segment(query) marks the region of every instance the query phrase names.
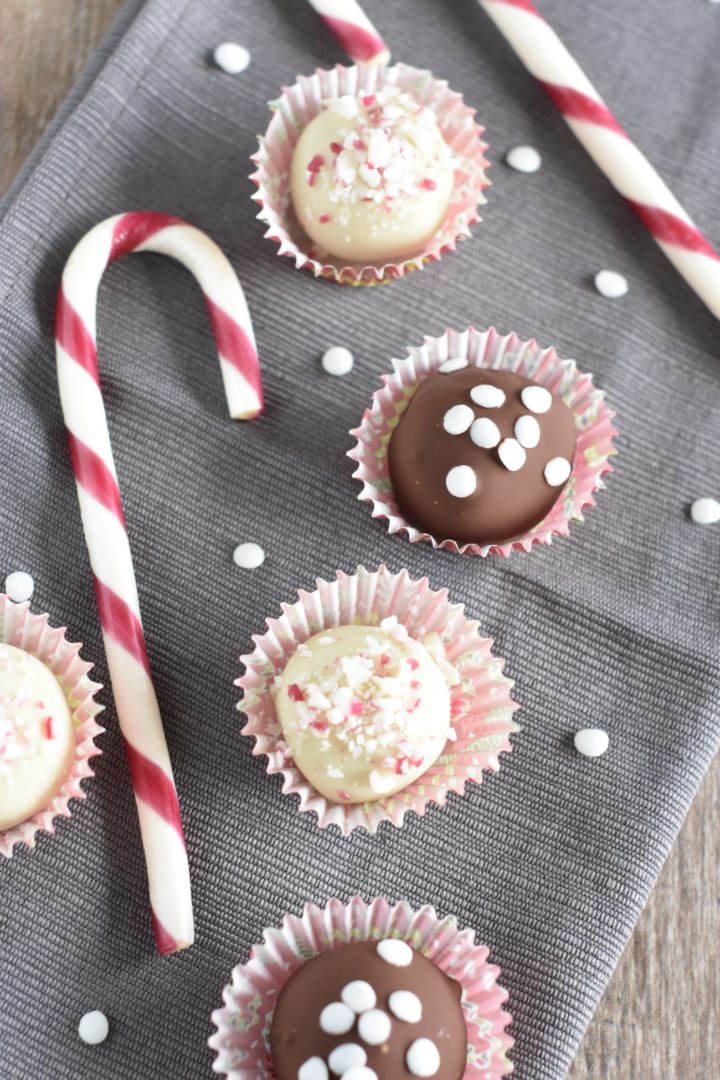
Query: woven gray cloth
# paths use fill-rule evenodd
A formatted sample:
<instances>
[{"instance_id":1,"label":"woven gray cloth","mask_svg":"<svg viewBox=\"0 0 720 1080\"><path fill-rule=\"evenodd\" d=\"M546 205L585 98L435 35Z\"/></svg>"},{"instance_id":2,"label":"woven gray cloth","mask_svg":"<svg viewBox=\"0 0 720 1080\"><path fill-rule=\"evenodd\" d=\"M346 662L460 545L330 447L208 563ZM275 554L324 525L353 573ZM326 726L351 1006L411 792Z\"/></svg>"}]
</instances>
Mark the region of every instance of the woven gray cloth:
<instances>
[{"instance_id":1,"label":"woven gray cloth","mask_svg":"<svg viewBox=\"0 0 720 1080\"><path fill-rule=\"evenodd\" d=\"M480 112L495 161L485 220L459 252L389 288L352 290L317 281L278 257L254 216L248 160L268 119L267 103L293 76L344 59L309 6L294 0L133 0L8 200L0 226L2 417L0 432L0 573L29 569L37 582L33 605L83 643L101 681L107 674L55 379L52 320L59 275L72 246L94 222L122 210L152 208L188 218L224 246L245 284L262 361L268 411L260 421L242 425L228 420L202 294L181 267L154 255L123 259L105 275L98 311L100 363L152 664L186 825L197 921L196 946L170 959L154 955L135 809L109 686L103 692L107 730L87 799L49 836L0 867L0 1076L14 1080L194 1078L211 1075L210 1018L231 970L266 928L310 900L381 895L454 913L490 946L510 995L517 1076L525 1080L557 1080L566 1070L718 742L720 533L689 522L687 505L697 495L720 494L718 327L602 177L473 0L367 0L368 11L400 58L446 75ZM383 562L446 587L479 621L515 680L522 730L498 774L398 829L343 838L297 810L241 736L233 683L252 634L314 578ZM570 538L510 559L470 560L391 536L356 498L348 436L394 357L427 335L472 323L535 337L592 371L618 414L619 452L607 489ZM720 11L710 5L544 0L543 9L636 140L715 243L720 133ZM224 39L247 44L253 65L238 78L214 70L208 55ZM102 1008L112 1020L109 1041L91 1051L76 1038L76 1021L89 1008ZM593 724L609 730L611 751L595 762L575 754L572 733ZM526 141L542 150L543 170L529 178L502 165L503 151ZM318 354L334 342L352 347L357 366L344 380L322 374ZM613 303L594 293L591 276L605 266L627 274L630 294ZM232 563L233 546L246 538L262 543L268 557L262 569L242 572ZM657 71L674 73L660 97Z\"/></svg>"}]
</instances>

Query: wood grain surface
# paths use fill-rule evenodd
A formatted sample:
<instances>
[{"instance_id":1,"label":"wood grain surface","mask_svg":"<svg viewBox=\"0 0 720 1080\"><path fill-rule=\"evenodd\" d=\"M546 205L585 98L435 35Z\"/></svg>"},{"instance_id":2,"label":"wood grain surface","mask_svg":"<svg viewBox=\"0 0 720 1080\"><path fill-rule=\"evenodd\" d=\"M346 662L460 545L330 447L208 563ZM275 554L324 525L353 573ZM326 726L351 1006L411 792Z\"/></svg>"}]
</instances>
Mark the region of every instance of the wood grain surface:
<instances>
[{"instance_id":1,"label":"wood grain surface","mask_svg":"<svg viewBox=\"0 0 720 1080\"><path fill-rule=\"evenodd\" d=\"M676 1080L700 1077L715 1078L720 1072L720 882L720 761L716 761L704 782L667 863L583 1041L567 1080ZM0 0L0 195L7 189L121 4L121 0Z\"/></svg>"}]
</instances>

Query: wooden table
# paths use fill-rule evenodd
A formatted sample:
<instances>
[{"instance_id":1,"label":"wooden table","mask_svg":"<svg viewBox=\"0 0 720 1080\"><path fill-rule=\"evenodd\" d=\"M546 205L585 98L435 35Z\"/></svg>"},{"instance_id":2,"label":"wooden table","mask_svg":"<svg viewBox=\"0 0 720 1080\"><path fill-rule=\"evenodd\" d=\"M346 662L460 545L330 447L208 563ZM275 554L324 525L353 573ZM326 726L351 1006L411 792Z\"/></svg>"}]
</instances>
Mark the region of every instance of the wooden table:
<instances>
[{"instance_id":1,"label":"wooden table","mask_svg":"<svg viewBox=\"0 0 720 1080\"><path fill-rule=\"evenodd\" d=\"M720 840L717 836L720 806L720 761L716 761L701 789L650 900L585 1037L567 1080L674 1080L706 1077L711 1080L720 1072L720 978L717 974L720 946ZM4 193L119 8L122 0L0 0L0 195Z\"/></svg>"}]
</instances>

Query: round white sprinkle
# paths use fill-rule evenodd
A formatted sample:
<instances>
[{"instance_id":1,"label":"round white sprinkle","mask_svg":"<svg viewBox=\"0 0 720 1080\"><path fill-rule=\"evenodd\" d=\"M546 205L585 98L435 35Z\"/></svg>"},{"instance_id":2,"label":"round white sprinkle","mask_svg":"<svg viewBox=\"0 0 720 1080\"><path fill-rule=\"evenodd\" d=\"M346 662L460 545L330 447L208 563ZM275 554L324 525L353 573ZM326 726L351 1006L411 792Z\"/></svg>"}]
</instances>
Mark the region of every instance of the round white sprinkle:
<instances>
[{"instance_id":1,"label":"round white sprinkle","mask_svg":"<svg viewBox=\"0 0 720 1080\"><path fill-rule=\"evenodd\" d=\"M474 387L470 390L470 397L477 405L487 408L497 408L503 405L505 401L505 392L500 388L490 384L481 384Z\"/></svg>"},{"instance_id":2,"label":"round white sprinkle","mask_svg":"<svg viewBox=\"0 0 720 1080\"><path fill-rule=\"evenodd\" d=\"M551 486L556 487L565 484L571 473L572 467L570 462L560 457L557 457L550 460L546 465L544 469L544 476L547 483Z\"/></svg>"},{"instance_id":3,"label":"round white sprinkle","mask_svg":"<svg viewBox=\"0 0 720 1080\"><path fill-rule=\"evenodd\" d=\"M103 1042L107 1038L109 1031L109 1023L107 1018L104 1013L98 1010L94 1010L88 1012L82 1016L78 1026L78 1035L83 1042L89 1045L97 1045Z\"/></svg>"},{"instance_id":4,"label":"round white sprinkle","mask_svg":"<svg viewBox=\"0 0 720 1080\"><path fill-rule=\"evenodd\" d=\"M254 569L259 567L264 563L265 555L263 548L259 544L252 542L240 543L234 550L233 555L233 560L236 565L244 569Z\"/></svg>"},{"instance_id":5,"label":"round white sprinkle","mask_svg":"<svg viewBox=\"0 0 720 1080\"><path fill-rule=\"evenodd\" d=\"M377 1074L370 1067L354 1067L342 1074L342 1080L378 1080Z\"/></svg>"},{"instance_id":6,"label":"round white sprinkle","mask_svg":"<svg viewBox=\"0 0 720 1080\"><path fill-rule=\"evenodd\" d=\"M346 985L341 992L341 998L343 1002L351 1008L355 1013L359 1014L374 1008L377 999L376 994L372 986L367 982L363 980L354 980Z\"/></svg>"},{"instance_id":7,"label":"round white sprinkle","mask_svg":"<svg viewBox=\"0 0 720 1080\"><path fill-rule=\"evenodd\" d=\"M470 406L463 404L459 404L450 408L445 414L443 420L443 427L446 432L452 435L458 435L467 431L473 423L474 417L474 413Z\"/></svg>"},{"instance_id":8,"label":"round white sprinkle","mask_svg":"<svg viewBox=\"0 0 720 1080\"><path fill-rule=\"evenodd\" d=\"M578 752L584 756L591 757L597 757L602 755L607 751L609 744L609 738L607 733L603 729L595 728L589 728L578 731L574 737L574 743Z\"/></svg>"},{"instance_id":9,"label":"round white sprinkle","mask_svg":"<svg viewBox=\"0 0 720 1080\"><path fill-rule=\"evenodd\" d=\"M30 574L22 571L13 571L5 578L4 589L10 600L16 603L21 603L31 599L34 591L34 580Z\"/></svg>"},{"instance_id":10,"label":"round white sprinkle","mask_svg":"<svg viewBox=\"0 0 720 1080\"><path fill-rule=\"evenodd\" d=\"M552 394L546 388L539 386L530 386L524 388L521 392L521 400L524 406L532 412L538 414L543 414L549 410L552 404Z\"/></svg>"},{"instance_id":11,"label":"round white sprinkle","mask_svg":"<svg viewBox=\"0 0 720 1080\"><path fill-rule=\"evenodd\" d=\"M693 521L702 525L714 524L720 521L720 502L711 497L705 497L697 499L693 502L690 508L690 514Z\"/></svg>"},{"instance_id":12,"label":"round white sprinkle","mask_svg":"<svg viewBox=\"0 0 720 1080\"><path fill-rule=\"evenodd\" d=\"M501 438L501 434L499 429L495 422L486 417L482 417L474 421L470 430L470 438L475 445L481 448L492 448L498 445Z\"/></svg>"},{"instance_id":13,"label":"round white sprinkle","mask_svg":"<svg viewBox=\"0 0 720 1080\"><path fill-rule=\"evenodd\" d=\"M460 370L468 366L468 361L463 358L460 357L456 358L451 358L441 364L438 369L438 373L445 374L451 373L455 371Z\"/></svg>"},{"instance_id":14,"label":"round white sprinkle","mask_svg":"<svg viewBox=\"0 0 720 1080\"><path fill-rule=\"evenodd\" d=\"M464 498L472 495L476 488L476 479L475 474L471 467L465 465L461 465L451 468L446 477L446 487L449 493L455 497L460 498Z\"/></svg>"},{"instance_id":15,"label":"round white sprinkle","mask_svg":"<svg viewBox=\"0 0 720 1080\"><path fill-rule=\"evenodd\" d=\"M214 61L219 68L229 74L239 74L247 68L250 62L250 53L244 46L231 42L225 42L216 47L213 54Z\"/></svg>"},{"instance_id":16,"label":"round white sprinkle","mask_svg":"<svg viewBox=\"0 0 720 1080\"><path fill-rule=\"evenodd\" d=\"M406 1053L406 1064L409 1072L416 1076L423 1077L431 1077L437 1073L440 1065L440 1056L436 1046L429 1038L421 1038L416 1040L411 1044Z\"/></svg>"},{"instance_id":17,"label":"round white sprinkle","mask_svg":"<svg viewBox=\"0 0 720 1080\"><path fill-rule=\"evenodd\" d=\"M358 1033L365 1043L372 1046L380 1045L386 1042L390 1035L392 1024L389 1016L383 1011L379 1009L371 1009L360 1016L358 1020Z\"/></svg>"},{"instance_id":18,"label":"round white sprinkle","mask_svg":"<svg viewBox=\"0 0 720 1080\"><path fill-rule=\"evenodd\" d=\"M349 374L353 367L354 359L350 350L342 346L333 346L327 350L323 355L321 361L322 366L326 373L335 376L343 376Z\"/></svg>"},{"instance_id":19,"label":"round white sprinkle","mask_svg":"<svg viewBox=\"0 0 720 1080\"><path fill-rule=\"evenodd\" d=\"M367 1060L366 1051L356 1043L344 1043L334 1048L328 1058L328 1063L332 1071L341 1076L350 1070L364 1066Z\"/></svg>"},{"instance_id":20,"label":"round white sprinkle","mask_svg":"<svg viewBox=\"0 0 720 1080\"><path fill-rule=\"evenodd\" d=\"M536 172L540 169L542 162L541 156L537 149L528 145L522 145L511 148L508 152L505 159L508 166L523 173L532 173Z\"/></svg>"},{"instance_id":21,"label":"round white sprinkle","mask_svg":"<svg viewBox=\"0 0 720 1080\"><path fill-rule=\"evenodd\" d=\"M517 471L523 467L526 461L526 455L524 449L516 439L512 438L506 438L500 444L498 448L498 455L502 463L508 470L513 472Z\"/></svg>"},{"instance_id":22,"label":"round white sprinkle","mask_svg":"<svg viewBox=\"0 0 720 1080\"><path fill-rule=\"evenodd\" d=\"M347 1005L340 1002L333 1002L324 1007L320 1015L319 1022L321 1029L328 1034L335 1035L345 1034L351 1029L355 1021L355 1012Z\"/></svg>"},{"instance_id":23,"label":"round white sprinkle","mask_svg":"<svg viewBox=\"0 0 720 1080\"><path fill-rule=\"evenodd\" d=\"M420 1021L422 1017L422 1004L420 999L415 993L405 990L399 990L391 993L388 999L388 1006L391 1012L400 1020L409 1023L416 1023Z\"/></svg>"},{"instance_id":24,"label":"round white sprinkle","mask_svg":"<svg viewBox=\"0 0 720 1080\"><path fill-rule=\"evenodd\" d=\"M404 941L397 939L386 939L379 942L377 946L377 952L384 961L398 967L405 967L411 964L413 957L413 952L410 946Z\"/></svg>"},{"instance_id":25,"label":"round white sprinkle","mask_svg":"<svg viewBox=\"0 0 720 1080\"><path fill-rule=\"evenodd\" d=\"M621 274L615 271L609 270L601 270L595 275L594 282L597 291L604 297L613 299L623 297L628 291L629 286L626 278Z\"/></svg>"},{"instance_id":26,"label":"round white sprinkle","mask_svg":"<svg viewBox=\"0 0 720 1080\"><path fill-rule=\"evenodd\" d=\"M314 1056L304 1062L298 1070L298 1080L328 1080L329 1075L327 1066L324 1060L318 1056Z\"/></svg>"},{"instance_id":27,"label":"round white sprinkle","mask_svg":"<svg viewBox=\"0 0 720 1080\"><path fill-rule=\"evenodd\" d=\"M514 429L515 437L522 447L527 448L533 448L538 445L540 438L540 428L536 419L532 416L524 415L517 420Z\"/></svg>"}]
</instances>

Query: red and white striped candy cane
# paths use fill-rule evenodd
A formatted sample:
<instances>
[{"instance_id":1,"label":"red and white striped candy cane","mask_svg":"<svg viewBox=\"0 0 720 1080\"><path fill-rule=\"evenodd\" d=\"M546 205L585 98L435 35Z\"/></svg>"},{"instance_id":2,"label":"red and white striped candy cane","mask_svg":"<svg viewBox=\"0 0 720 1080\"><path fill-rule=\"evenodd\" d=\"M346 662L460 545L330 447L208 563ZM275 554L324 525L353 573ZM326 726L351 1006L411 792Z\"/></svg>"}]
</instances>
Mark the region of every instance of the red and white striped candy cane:
<instances>
[{"instance_id":1,"label":"red and white striped candy cane","mask_svg":"<svg viewBox=\"0 0 720 1080\"><path fill-rule=\"evenodd\" d=\"M667 257L716 317L720 318L720 257L694 224L657 172L633 143L564 45L530 0L478 0L532 75L536 77L594 161L650 232Z\"/></svg>"},{"instance_id":2,"label":"red and white striped candy cane","mask_svg":"<svg viewBox=\"0 0 720 1080\"><path fill-rule=\"evenodd\" d=\"M362 10L357 0L309 0L310 4L322 18L342 48L353 61L368 63L384 63L390 60L390 51L369 19Z\"/></svg>"},{"instance_id":3,"label":"red and white striped candy cane","mask_svg":"<svg viewBox=\"0 0 720 1080\"><path fill-rule=\"evenodd\" d=\"M125 253L149 250L170 255L184 264L198 280L208 305L218 348L228 407L233 418L253 418L262 410L262 389L252 326L240 283L224 254L204 233L180 220L161 214L140 212L114 216L95 226L75 247L64 269L56 313L56 348L59 389L94 582L107 659L134 790L146 860L152 918L158 951L165 954L192 945L194 934L189 872L178 800L144 641L137 590L99 379L96 344L96 298L102 274L109 263Z\"/></svg>"}]
</instances>

